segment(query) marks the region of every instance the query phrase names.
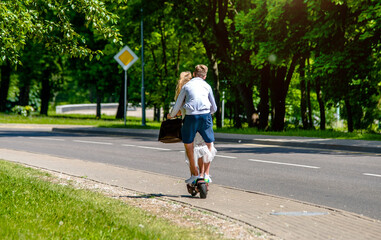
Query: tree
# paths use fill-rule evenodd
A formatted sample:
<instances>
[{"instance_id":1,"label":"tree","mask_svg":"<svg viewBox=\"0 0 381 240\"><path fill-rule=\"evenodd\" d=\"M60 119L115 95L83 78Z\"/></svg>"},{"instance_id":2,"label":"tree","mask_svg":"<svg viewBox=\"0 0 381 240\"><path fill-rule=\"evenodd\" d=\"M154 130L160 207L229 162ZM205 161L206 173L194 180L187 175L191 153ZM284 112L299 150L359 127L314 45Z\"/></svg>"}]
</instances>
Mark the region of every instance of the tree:
<instances>
[{"instance_id":1,"label":"tree","mask_svg":"<svg viewBox=\"0 0 381 240\"><path fill-rule=\"evenodd\" d=\"M10 64L7 62L5 63L2 64L4 65L0 65L1 76L0 81L1 79L0 86L0 111L4 111L6 110L6 106L8 93L9 86L10 84L11 68Z\"/></svg>"},{"instance_id":2,"label":"tree","mask_svg":"<svg viewBox=\"0 0 381 240\"><path fill-rule=\"evenodd\" d=\"M164 112L168 112L171 104L174 100L175 88L181 71L193 71L195 64L206 61L205 52L200 42L196 41L196 36L187 32L186 29L187 24L180 19L176 17L173 11L174 5L169 1L129 1L128 7L120 12L121 22L127 22L130 24L124 24L120 26L121 32L129 33L125 40L132 49L140 49L140 32L141 10L143 10L145 27L144 26L145 74L145 82L146 100L147 106L154 107L156 113L154 118L160 122L160 109L163 108ZM140 103L140 81L129 81L128 94L131 101L135 103ZM134 68L129 75L129 79L140 79L140 69Z\"/></svg>"},{"instance_id":3,"label":"tree","mask_svg":"<svg viewBox=\"0 0 381 240\"><path fill-rule=\"evenodd\" d=\"M221 103L220 99L221 93L222 80L226 81L229 91L235 88L232 92L238 94L234 99L240 108L244 105L245 114L241 114L241 108L237 113L237 118L241 115L246 115L248 124L251 128L257 124L257 111L253 103L253 87L256 83L259 73L255 71L251 68L249 59L250 53L242 47L242 35L236 31L236 27L234 19L238 11L248 8L251 4L244 1L212 0L210 1L185 1L171 0L174 4L174 14L181 19L186 28L185 30L194 35L203 44L210 63L210 67L213 78L216 101L219 109L216 114L217 122L217 127L221 127ZM237 121L236 126L241 126Z\"/></svg>"},{"instance_id":4,"label":"tree","mask_svg":"<svg viewBox=\"0 0 381 240\"><path fill-rule=\"evenodd\" d=\"M303 38L307 30L308 26L306 6L303 0L273 1L253 1L255 7L246 13L242 12L237 17L237 22L241 33L245 38L245 47L253 52L250 60L256 69L263 69L262 77L268 77L269 80L262 78L261 98L265 96L267 90L265 86L269 86L273 118L272 119L272 130L281 131L284 129L285 107L286 97L293 74L302 57L308 53L308 46L306 42ZM264 101L261 105L261 109L268 105Z\"/></svg>"},{"instance_id":5,"label":"tree","mask_svg":"<svg viewBox=\"0 0 381 240\"><path fill-rule=\"evenodd\" d=\"M61 1L9 0L5 0L0 3L0 18L2 25L0 32L1 36L0 49L1 61L7 59L11 62L16 65L20 63L20 52L24 47L28 41L33 40L43 42L48 50L62 54L66 53L74 57L81 57L94 54L101 54L101 51L88 49L85 40L81 34L77 32L75 27L71 21L73 15L78 14L84 17L87 26L91 26L105 38L110 39L115 42L120 42L120 33L115 27L117 20L117 16L109 12L106 8L105 1L86 1L84 0L63 2ZM118 0L119 3L126 1ZM109 0L112 3L117 1Z\"/></svg>"},{"instance_id":6,"label":"tree","mask_svg":"<svg viewBox=\"0 0 381 240\"><path fill-rule=\"evenodd\" d=\"M316 43L313 50L315 58L312 66L317 85L317 91L322 91L327 101L331 100L337 104L342 100L345 104L345 108L344 115L347 119L348 131L353 131L355 127L359 127L363 124L355 123L362 120L364 116L370 117L374 114L364 114L364 110L369 106L374 109L378 101L368 101L361 92L367 92L371 96L376 94L377 77L373 74L375 66L379 65L375 53L379 52L380 38L380 27L375 23L380 23L381 15L380 13L381 5L378 1L346 1L344 2L325 0L323 1L309 2L308 5L311 20L314 24L307 36L310 41ZM369 119L368 123L373 121Z\"/></svg>"},{"instance_id":7,"label":"tree","mask_svg":"<svg viewBox=\"0 0 381 240\"><path fill-rule=\"evenodd\" d=\"M121 45L121 40L119 32L115 25L117 22L117 16L108 11L104 1L88 1L84 0L63 2L54 0L49 1L29 0L6 0L0 2L0 21L1 25L0 32L0 65L5 66L9 64L16 66L21 64L20 59L21 53L27 42L34 41L43 44L47 51L50 51L60 55L66 54L72 57L82 57L89 56L90 61L96 54L99 58L102 53L99 49L91 49L87 47L85 38L77 31L76 27L72 22L74 14L83 16L84 22L87 27L91 27L103 37ZM0 91L7 97L8 90L6 82L2 82ZM2 99L0 109L5 109L4 102ZM117 1L110 0L107 2L112 3ZM125 1L117 0L118 4ZM6 81L5 77L2 81Z\"/></svg>"}]
</instances>

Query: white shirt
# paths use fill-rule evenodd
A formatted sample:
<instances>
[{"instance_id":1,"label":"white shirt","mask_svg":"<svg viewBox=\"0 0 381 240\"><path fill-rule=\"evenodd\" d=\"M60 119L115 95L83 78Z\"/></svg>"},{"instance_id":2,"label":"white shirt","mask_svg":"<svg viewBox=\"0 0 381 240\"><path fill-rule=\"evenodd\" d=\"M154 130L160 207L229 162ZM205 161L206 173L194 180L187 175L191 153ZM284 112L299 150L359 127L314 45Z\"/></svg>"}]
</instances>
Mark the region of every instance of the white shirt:
<instances>
[{"instance_id":1,"label":"white shirt","mask_svg":"<svg viewBox=\"0 0 381 240\"><path fill-rule=\"evenodd\" d=\"M192 79L182 87L176 102L170 114L174 118L182 106L185 110L185 115L198 115L210 113L212 114L217 111L217 106L213 94L212 89L208 83L204 79L197 77Z\"/></svg>"}]
</instances>

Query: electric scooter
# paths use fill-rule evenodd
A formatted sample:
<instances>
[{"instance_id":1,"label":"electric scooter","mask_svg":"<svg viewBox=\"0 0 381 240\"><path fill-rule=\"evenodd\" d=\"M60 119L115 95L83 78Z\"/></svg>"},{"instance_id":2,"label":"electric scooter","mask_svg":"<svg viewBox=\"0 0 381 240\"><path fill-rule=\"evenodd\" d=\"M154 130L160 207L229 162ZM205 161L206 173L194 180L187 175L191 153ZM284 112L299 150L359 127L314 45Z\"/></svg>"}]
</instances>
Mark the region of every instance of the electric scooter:
<instances>
[{"instance_id":1,"label":"electric scooter","mask_svg":"<svg viewBox=\"0 0 381 240\"><path fill-rule=\"evenodd\" d=\"M207 196L208 189L209 185L203 178L198 178L195 184L187 184L187 189L189 193L193 196L196 196L198 192L199 194L200 192L200 197L201 199L205 199Z\"/></svg>"}]
</instances>

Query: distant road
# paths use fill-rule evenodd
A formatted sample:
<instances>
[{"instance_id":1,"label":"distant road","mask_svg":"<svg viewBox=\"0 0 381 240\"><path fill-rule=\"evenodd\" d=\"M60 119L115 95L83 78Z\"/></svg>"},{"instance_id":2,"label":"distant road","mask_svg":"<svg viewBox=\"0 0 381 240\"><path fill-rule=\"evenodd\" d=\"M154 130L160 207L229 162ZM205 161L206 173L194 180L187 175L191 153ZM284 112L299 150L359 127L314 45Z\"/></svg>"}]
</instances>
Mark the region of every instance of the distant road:
<instances>
[{"instance_id":1,"label":"distant road","mask_svg":"<svg viewBox=\"0 0 381 240\"><path fill-rule=\"evenodd\" d=\"M358 154L350 152L312 149L236 143L222 144L217 143L218 155L212 165L211 175L215 184L223 185L290 198L353 212L381 220L381 156L376 154ZM110 137L94 136L83 134L71 134L55 133L43 129L19 128L0 128L0 148L5 148L52 155L57 156L111 164L119 166L159 173L184 178L188 177L189 173L184 160L184 150L181 143L173 144L162 144L153 139L145 137Z\"/></svg>"}]
</instances>

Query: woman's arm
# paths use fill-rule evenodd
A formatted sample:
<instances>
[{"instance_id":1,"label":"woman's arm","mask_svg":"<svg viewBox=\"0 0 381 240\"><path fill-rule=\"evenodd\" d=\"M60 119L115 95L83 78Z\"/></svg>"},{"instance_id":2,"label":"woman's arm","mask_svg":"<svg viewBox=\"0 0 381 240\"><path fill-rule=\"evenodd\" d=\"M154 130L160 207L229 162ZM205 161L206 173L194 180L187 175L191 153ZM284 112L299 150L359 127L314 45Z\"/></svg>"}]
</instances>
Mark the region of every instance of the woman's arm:
<instances>
[{"instance_id":1,"label":"woman's arm","mask_svg":"<svg viewBox=\"0 0 381 240\"><path fill-rule=\"evenodd\" d=\"M176 116L180 110L184 103L185 97L185 92L184 87L180 92L180 93L173 108L172 109L172 110L167 116L168 119L170 119Z\"/></svg>"}]
</instances>

